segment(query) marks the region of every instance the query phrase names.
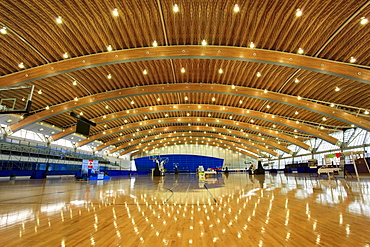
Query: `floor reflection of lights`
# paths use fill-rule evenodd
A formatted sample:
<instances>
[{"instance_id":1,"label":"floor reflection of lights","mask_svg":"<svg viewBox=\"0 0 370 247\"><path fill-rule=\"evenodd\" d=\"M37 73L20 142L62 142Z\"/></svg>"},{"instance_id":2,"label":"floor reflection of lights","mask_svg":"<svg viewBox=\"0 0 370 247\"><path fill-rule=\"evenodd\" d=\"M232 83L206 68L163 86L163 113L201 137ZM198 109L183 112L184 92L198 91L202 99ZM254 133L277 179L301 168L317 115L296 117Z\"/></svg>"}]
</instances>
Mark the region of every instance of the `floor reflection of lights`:
<instances>
[{"instance_id":1,"label":"floor reflection of lights","mask_svg":"<svg viewBox=\"0 0 370 247\"><path fill-rule=\"evenodd\" d=\"M232 174L201 181L194 175L169 175L155 179L148 176L127 177L103 183L77 183L73 180L38 183L32 181L11 183L0 183L1 191L13 191L9 193L1 193L0 222L1 230L0 236L6 246L27 245L31 246L39 244L69 246L83 245L92 246L188 246L228 245L233 246L275 246L288 245L292 246L329 245L360 245L365 246L368 242L370 215L369 180L364 180L359 184L354 180L343 181L339 180L328 181L315 177L296 175L260 175Z\"/></svg>"}]
</instances>

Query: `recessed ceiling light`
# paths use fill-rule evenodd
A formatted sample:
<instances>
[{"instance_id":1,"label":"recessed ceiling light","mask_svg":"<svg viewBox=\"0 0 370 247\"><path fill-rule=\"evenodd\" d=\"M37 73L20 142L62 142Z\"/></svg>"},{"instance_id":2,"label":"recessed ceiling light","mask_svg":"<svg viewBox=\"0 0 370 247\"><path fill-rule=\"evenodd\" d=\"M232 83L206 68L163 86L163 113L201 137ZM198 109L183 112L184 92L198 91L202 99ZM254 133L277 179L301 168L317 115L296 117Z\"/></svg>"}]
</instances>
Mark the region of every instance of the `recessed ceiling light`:
<instances>
[{"instance_id":1,"label":"recessed ceiling light","mask_svg":"<svg viewBox=\"0 0 370 247\"><path fill-rule=\"evenodd\" d=\"M208 45L207 44L207 41L206 40L202 40L201 44L204 46Z\"/></svg>"},{"instance_id":2,"label":"recessed ceiling light","mask_svg":"<svg viewBox=\"0 0 370 247\"><path fill-rule=\"evenodd\" d=\"M60 16L56 18L56 22L59 24L62 24L63 23L62 18L61 16Z\"/></svg>"},{"instance_id":3,"label":"recessed ceiling light","mask_svg":"<svg viewBox=\"0 0 370 247\"><path fill-rule=\"evenodd\" d=\"M235 12L239 12L240 10L240 8L238 4L235 4L233 10Z\"/></svg>"},{"instance_id":4,"label":"recessed ceiling light","mask_svg":"<svg viewBox=\"0 0 370 247\"><path fill-rule=\"evenodd\" d=\"M112 13L114 16L118 16L119 14L117 8L115 8L112 12Z\"/></svg>"},{"instance_id":5,"label":"recessed ceiling light","mask_svg":"<svg viewBox=\"0 0 370 247\"><path fill-rule=\"evenodd\" d=\"M366 25L364 24L368 23L368 19L364 17L361 17L361 19L360 23L363 25Z\"/></svg>"},{"instance_id":6,"label":"recessed ceiling light","mask_svg":"<svg viewBox=\"0 0 370 247\"><path fill-rule=\"evenodd\" d=\"M177 4L174 4L173 9L174 12L178 12L179 10L179 8Z\"/></svg>"},{"instance_id":7,"label":"recessed ceiling light","mask_svg":"<svg viewBox=\"0 0 370 247\"><path fill-rule=\"evenodd\" d=\"M2 27L4 28L0 29L0 33L3 34L7 34L7 32L6 27Z\"/></svg>"},{"instance_id":8,"label":"recessed ceiling light","mask_svg":"<svg viewBox=\"0 0 370 247\"><path fill-rule=\"evenodd\" d=\"M297 9L296 12L296 16L298 17L302 15L302 11L299 9Z\"/></svg>"}]
</instances>

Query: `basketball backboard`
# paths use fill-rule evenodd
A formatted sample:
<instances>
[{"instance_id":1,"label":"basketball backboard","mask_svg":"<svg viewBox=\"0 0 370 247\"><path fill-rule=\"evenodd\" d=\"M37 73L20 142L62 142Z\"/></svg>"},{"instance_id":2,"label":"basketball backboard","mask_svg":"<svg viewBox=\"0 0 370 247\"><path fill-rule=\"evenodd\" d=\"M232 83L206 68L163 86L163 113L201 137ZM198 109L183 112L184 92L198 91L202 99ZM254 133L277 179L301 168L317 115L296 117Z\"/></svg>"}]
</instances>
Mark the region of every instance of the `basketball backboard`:
<instances>
[{"instance_id":1,"label":"basketball backboard","mask_svg":"<svg viewBox=\"0 0 370 247\"><path fill-rule=\"evenodd\" d=\"M0 114L8 114L23 113L27 113L30 111L31 107L33 91L34 91L34 87L33 85L31 86L9 87L1 87L0 90Z\"/></svg>"}]
</instances>

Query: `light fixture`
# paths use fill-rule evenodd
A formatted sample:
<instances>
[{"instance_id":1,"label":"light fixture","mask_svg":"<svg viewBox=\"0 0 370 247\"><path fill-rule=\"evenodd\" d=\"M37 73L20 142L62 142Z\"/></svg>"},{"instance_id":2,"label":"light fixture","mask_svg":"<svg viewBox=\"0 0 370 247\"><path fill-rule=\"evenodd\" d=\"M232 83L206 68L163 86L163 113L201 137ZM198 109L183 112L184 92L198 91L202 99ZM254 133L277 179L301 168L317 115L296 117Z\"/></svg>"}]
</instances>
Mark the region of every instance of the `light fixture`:
<instances>
[{"instance_id":1,"label":"light fixture","mask_svg":"<svg viewBox=\"0 0 370 247\"><path fill-rule=\"evenodd\" d=\"M134 104L136 103L133 101L131 101L132 106Z\"/></svg>"},{"instance_id":2,"label":"light fixture","mask_svg":"<svg viewBox=\"0 0 370 247\"><path fill-rule=\"evenodd\" d=\"M296 110L295 115L298 115L300 113L297 111Z\"/></svg>"},{"instance_id":3,"label":"light fixture","mask_svg":"<svg viewBox=\"0 0 370 247\"><path fill-rule=\"evenodd\" d=\"M244 102L241 100L240 99L239 104L242 104Z\"/></svg>"},{"instance_id":4,"label":"light fixture","mask_svg":"<svg viewBox=\"0 0 370 247\"><path fill-rule=\"evenodd\" d=\"M204 46L208 45L207 44L207 41L206 40L202 40L201 44Z\"/></svg>"},{"instance_id":5,"label":"light fixture","mask_svg":"<svg viewBox=\"0 0 370 247\"><path fill-rule=\"evenodd\" d=\"M78 114L82 116L83 114L83 112L81 112Z\"/></svg>"},{"instance_id":6,"label":"light fixture","mask_svg":"<svg viewBox=\"0 0 370 247\"><path fill-rule=\"evenodd\" d=\"M270 105L266 105L266 109L267 107L268 109L272 107Z\"/></svg>"},{"instance_id":7,"label":"light fixture","mask_svg":"<svg viewBox=\"0 0 370 247\"><path fill-rule=\"evenodd\" d=\"M184 99L187 101L188 99L188 97L186 95Z\"/></svg>"},{"instance_id":8,"label":"light fixture","mask_svg":"<svg viewBox=\"0 0 370 247\"><path fill-rule=\"evenodd\" d=\"M157 98L157 101L160 102L162 100L159 98Z\"/></svg>"},{"instance_id":9,"label":"light fixture","mask_svg":"<svg viewBox=\"0 0 370 247\"><path fill-rule=\"evenodd\" d=\"M325 121L327 120L326 117L323 117L322 120Z\"/></svg>"},{"instance_id":10,"label":"light fixture","mask_svg":"<svg viewBox=\"0 0 370 247\"><path fill-rule=\"evenodd\" d=\"M76 97L75 96L74 101L78 101L78 97Z\"/></svg>"},{"instance_id":11,"label":"light fixture","mask_svg":"<svg viewBox=\"0 0 370 247\"><path fill-rule=\"evenodd\" d=\"M298 9L296 11L296 16L299 17L302 15L302 10Z\"/></svg>"},{"instance_id":12,"label":"light fixture","mask_svg":"<svg viewBox=\"0 0 370 247\"><path fill-rule=\"evenodd\" d=\"M297 83L299 83L300 82L298 78L295 78L294 82Z\"/></svg>"},{"instance_id":13,"label":"light fixture","mask_svg":"<svg viewBox=\"0 0 370 247\"><path fill-rule=\"evenodd\" d=\"M250 42L250 46L248 47L253 48L255 47L255 46L253 42Z\"/></svg>"},{"instance_id":14,"label":"light fixture","mask_svg":"<svg viewBox=\"0 0 370 247\"><path fill-rule=\"evenodd\" d=\"M181 69L181 73L185 73L185 68L183 66Z\"/></svg>"},{"instance_id":15,"label":"light fixture","mask_svg":"<svg viewBox=\"0 0 370 247\"><path fill-rule=\"evenodd\" d=\"M45 109L47 110L51 107L48 106L46 106Z\"/></svg>"},{"instance_id":16,"label":"light fixture","mask_svg":"<svg viewBox=\"0 0 370 247\"><path fill-rule=\"evenodd\" d=\"M368 115L370 113L368 112L370 111L366 110L365 109L364 114Z\"/></svg>"},{"instance_id":17,"label":"light fixture","mask_svg":"<svg viewBox=\"0 0 370 247\"><path fill-rule=\"evenodd\" d=\"M39 128L39 131L43 131L44 129L43 128Z\"/></svg>"},{"instance_id":18,"label":"light fixture","mask_svg":"<svg viewBox=\"0 0 370 247\"><path fill-rule=\"evenodd\" d=\"M233 10L235 12L239 12L240 10L240 8L238 4L235 4Z\"/></svg>"},{"instance_id":19,"label":"light fixture","mask_svg":"<svg viewBox=\"0 0 370 247\"><path fill-rule=\"evenodd\" d=\"M368 19L364 17L361 17L361 19L360 23L363 25L366 25L364 24L368 23Z\"/></svg>"},{"instance_id":20,"label":"light fixture","mask_svg":"<svg viewBox=\"0 0 370 247\"><path fill-rule=\"evenodd\" d=\"M18 64L18 67L22 69L25 67L23 63L24 62L22 62Z\"/></svg>"},{"instance_id":21,"label":"light fixture","mask_svg":"<svg viewBox=\"0 0 370 247\"><path fill-rule=\"evenodd\" d=\"M108 109L109 107L109 105L106 105L105 108Z\"/></svg>"},{"instance_id":22,"label":"light fixture","mask_svg":"<svg viewBox=\"0 0 370 247\"><path fill-rule=\"evenodd\" d=\"M261 76L261 73L259 72L257 72L256 76L259 77Z\"/></svg>"},{"instance_id":23,"label":"light fixture","mask_svg":"<svg viewBox=\"0 0 370 247\"><path fill-rule=\"evenodd\" d=\"M335 89L336 92L340 91L340 89L341 88L337 87Z\"/></svg>"},{"instance_id":24,"label":"light fixture","mask_svg":"<svg viewBox=\"0 0 370 247\"><path fill-rule=\"evenodd\" d=\"M75 86L77 85L77 81L75 80L71 83Z\"/></svg>"},{"instance_id":25,"label":"light fixture","mask_svg":"<svg viewBox=\"0 0 370 247\"><path fill-rule=\"evenodd\" d=\"M107 51L109 52L113 50L112 46L110 45L107 46Z\"/></svg>"},{"instance_id":26,"label":"light fixture","mask_svg":"<svg viewBox=\"0 0 370 247\"><path fill-rule=\"evenodd\" d=\"M112 13L114 16L118 16L119 14L117 8L115 8L112 12Z\"/></svg>"},{"instance_id":27,"label":"light fixture","mask_svg":"<svg viewBox=\"0 0 370 247\"><path fill-rule=\"evenodd\" d=\"M301 48L299 48L297 52L299 54L303 54L304 50Z\"/></svg>"},{"instance_id":28,"label":"light fixture","mask_svg":"<svg viewBox=\"0 0 370 247\"><path fill-rule=\"evenodd\" d=\"M67 59L69 57L68 52L66 52L63 54L63 58Z\"/></svg>"},{"instance_id":29,"label":"light fixture","mask_svg":"<svg viewBox=\"0 0 370 247\"><path fill-rule=\"evenodd\" d=\"M148 74L148 73L146 69L144 69L143 72L144 75Z\"/></svg>"},{"instance_id":30,"label":"light fixture","mask_svg":"<svg viewBox=\"0 0 370 247\"><path fill-rule=\"evenodd\" d=\"M111 79L112 77L111 73L110 75L109 73L107 76L108 79Z\"/></svg>"},{"instance_id":31,"label":"light fixture","mask_svg":"<svg viewBox=\"0 0 370 247\"><path fill-rule=\"evenodd\" d=\"M158 45L157 41L154 40L152 44L154 46L152 47L157 47Z\"/></svg>"},{"instance_id":32,"label":"light fixture","mask_svg":"<svg viewBox=\"0 0 370 247\"><path fill-rule=\"evenodd\" d=\"M223 73L223 69L221 67L218 71L218 73L222 74Z\"/></svg>"},{"instance_id":33,"label":"light fixture","mask_svg":"<svg viewBox=\"0 0 370 247\"><path fill-rule=\"evenodd\" d=\"M177 4L174 4L173 9L174 12L178 12L179 10L179 8Z\"/></svg>"},{"instance_id":34,"label":"light fixture","mask_svg":"<svg viewBox=\"0 0 370 247\"><path fill-rule=\"evenodd\" d=\"M4 28L0 29L0 33L3 34L7 34L7 32L6 27L2 27Z\"/></svg>"},{"instance_id":35,"label":"light fixture","mask_svg":"<svg viewBox=\"0 0 370 247\"><path fill-rule=\"evenodd\" d=\"M38 94L42 94L43 93L41 89L38 91Z\"/></svg>"},{"instance_id":36,"label":"light fixture","mask_svg":"<svg viewBox=\"0 0 370 247\"><path fill-rule=\"evenodd\" d=\"M266 89L265 88L264 93L267 93L269 91Z\"/></svg>"},{"instance_id":37,"label":"light fixture","mask_svg":"<svg viewBox=\"0 0 370 247\"><path fill-rule=\"evenodd\" d=\"M232 85L232 89L235 89L235 85Z\"/></svg>"},{"instance_id":38,"label":"light fixture","mask_svg":"<svg viewBox=\"0 0 370 247\"><path fill-rule=\"evenodd\" d=\"M60 16L56 18L56 22L59 24L62 24L63 23L62 18L61 16Z\"/></svg>"},{"instance_id":39,"label":"light fixture","mask_svg":"<svg viewBox=\"0 0 370 247\"><path fill-rule=\"evenodd\" d=\"M297 99L300 100L303 98L301 96L297 96Z\"/></svg>"},{"instance_id":40,"label":"light fixture","mask_svg":"<svg viewBox=\"0 0 370 247\"><path fill-rule=\"evenodd\" d=\"M332 103L331 102L330 107L334 107L335 105L336 104Z\"/></svg>"},{"instance_id":41,"label":"light fixture","mask_svg":"<svg viewBox=\"0 0 370 247\"><path fill-rule=\"evenodd\" d=\"M355 63L356 62L356 58L352 57L350 59L350 63Z\"/></svg>"},{"instance_id":42,"label":"light fixture","mask_svg":"<svg viewBox=\"0 0 370 247\"><path fill-rule=\"evenodd\" d=\"M216 100L215 97L212 97L212 101L215 101Z\"/></svg>"}]
</instances>

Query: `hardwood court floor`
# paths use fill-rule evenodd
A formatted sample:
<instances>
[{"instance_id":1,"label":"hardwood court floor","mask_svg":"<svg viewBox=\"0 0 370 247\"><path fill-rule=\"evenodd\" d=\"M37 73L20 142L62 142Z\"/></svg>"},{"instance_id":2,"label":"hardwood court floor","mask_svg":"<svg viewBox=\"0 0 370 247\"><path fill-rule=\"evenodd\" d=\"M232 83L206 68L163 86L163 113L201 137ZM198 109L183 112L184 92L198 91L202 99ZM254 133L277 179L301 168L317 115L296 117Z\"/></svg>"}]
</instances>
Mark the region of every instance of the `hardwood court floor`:
<instances>
[{"instance_id":1,"label":"hardwood court floor","mask_svg":"<svg viewBox=\"0 0 370 247\"><path fill-rule=\"evenodd\" d=\"M144 175L129 177L117 177L105 182L80 182L70 179L0 181L0 246L229 246L370 246L370 179L362 178L360 183L353 179L331 181L307 175L291 174L260 175L250 176L242 173L207 178L201 181L195 174L168 175L153 178L149 175Z\"/></svg>"}]
</instances>

